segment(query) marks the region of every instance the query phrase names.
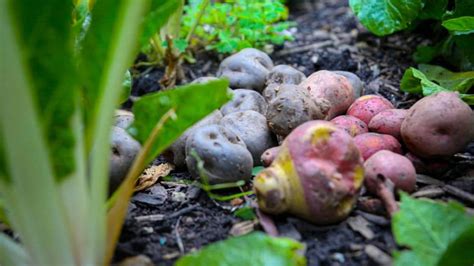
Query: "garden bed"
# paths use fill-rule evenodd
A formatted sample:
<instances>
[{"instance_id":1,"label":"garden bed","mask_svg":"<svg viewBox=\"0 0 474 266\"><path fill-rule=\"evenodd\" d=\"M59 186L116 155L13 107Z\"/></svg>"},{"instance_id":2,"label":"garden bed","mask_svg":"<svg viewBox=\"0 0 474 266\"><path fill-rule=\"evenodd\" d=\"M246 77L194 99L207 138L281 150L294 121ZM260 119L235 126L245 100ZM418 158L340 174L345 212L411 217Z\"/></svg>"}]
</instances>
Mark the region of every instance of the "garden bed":
<instances>
[{"instance_id":1,"label":"garden bed","mask_svg":"<svg viewBox=\"0 0 474 266\"><path fill-rule=\"evenodd\" d=\"M387 98L398 108L407 108L416 101L417 97L399 91L399 83L405 69L414 65L411 57L417 45L425 40L422 33L406 35L402 33L383 38L375 37L359 24L345 1L326 0L317 2L314 9L309 12L294 12L290 18L298 24L294 30L295 40L275 49L270 55L276 64L289 64L308 75L318 70L345 70L357 74L366 84L363 94L378 94ZM189 173L181 170L174 170L166 181L160 181L151 188L134 195L116 251L114 262L138 255L145 255L156 265L170 265L181 256L213 242L225 239L240 231L261 230L258 224L235 217L232 211L245 201L220 202L210 199L206 193L189 184L179 181L191 179ZM315 226L294 217L276 217L275 221L281 235L296 239L306 244L306 254L308 265L360 265L383 264L391 261L390 253L398 248L391 233L390 220L382 216L368 213L366 208L357 207L346 221L336 225L324 227ZM445 199L455 199L470 207L474 207L474 179L468 170L473 165L472 152L453 158L453 168L444 177L443 182L426 178L418 180L418 189L425 187L423 196ZM134 69L135 78L132 95L138 96L161 89L158 82L163 74L163 69L140 67ZM204 52L197 54L196 64L184 64L187 81L203 76L214 76L221 59ZM163 163L163 158L158 158L154 164ZM130 100L124 107L130 107Z\"/></svg>"}]
</instances>

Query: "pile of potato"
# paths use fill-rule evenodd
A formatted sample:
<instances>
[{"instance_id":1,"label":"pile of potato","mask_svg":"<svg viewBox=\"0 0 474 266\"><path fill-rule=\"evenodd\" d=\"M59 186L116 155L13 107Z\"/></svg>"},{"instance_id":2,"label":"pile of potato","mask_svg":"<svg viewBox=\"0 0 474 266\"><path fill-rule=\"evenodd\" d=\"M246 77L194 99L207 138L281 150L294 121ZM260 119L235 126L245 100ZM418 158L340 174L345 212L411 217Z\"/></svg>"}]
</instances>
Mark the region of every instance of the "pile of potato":
<instances>
[{"instance_id":1,"label":"pile of potato","mask_svg":"<svg viewBox=\"0 0 474 266\"><path fill-rule=\"evenodd\" d=\"M199 178L197 162L192 150L204 161L204 171L211 183L219 183L250 179L253 166L262 165L269 166L254 178L254 187L260 209L272 213L291 213L318 224L325 224L337 222L345 218L353 207L363 183L369 192L380 197L384 201L389 214L397 210L392 189L414 192L416 173L442 171L443 159L463 150L474 138L474 114L470 107L458 98L457 93L441 92L424 98L416 103L409 110L396 109L390 101L378 95L362 95L363 83L355 74L342 71L318 71L307 77L301 72L288 65L274 65L270 57L259 50L248 48L223 60L216 75L229 79L233 95L232 100L185 132L169 149L168 157L178 167L187 167L194 177ZM201 82L210 78L202 78L194 82Z\"/></svg>"}]
</instances>

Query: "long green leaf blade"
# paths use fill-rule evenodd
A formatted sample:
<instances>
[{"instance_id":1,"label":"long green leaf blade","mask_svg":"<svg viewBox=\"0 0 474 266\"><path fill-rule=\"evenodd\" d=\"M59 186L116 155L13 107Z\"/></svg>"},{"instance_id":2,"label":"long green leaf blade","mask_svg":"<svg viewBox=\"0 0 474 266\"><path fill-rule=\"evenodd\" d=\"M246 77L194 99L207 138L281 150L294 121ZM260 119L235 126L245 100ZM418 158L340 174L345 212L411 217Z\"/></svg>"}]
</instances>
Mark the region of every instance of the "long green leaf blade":
<instances>
[{"instance_id":1,"label":"long green leaf blade","mask_svg":"<svg viewBox=\"0 0 474 266\"><path fill-rule=\"evenodd\" d=\"M150 38L155 34L159 32L160 28L165 25L171 15L178 9L180 5L180 1L176 0L151 0L151 6L149 11L144 19L144 29L142 34L140 37L140 43L141 47L146 46L149 42Z\"/></svg>"}]
</instances>

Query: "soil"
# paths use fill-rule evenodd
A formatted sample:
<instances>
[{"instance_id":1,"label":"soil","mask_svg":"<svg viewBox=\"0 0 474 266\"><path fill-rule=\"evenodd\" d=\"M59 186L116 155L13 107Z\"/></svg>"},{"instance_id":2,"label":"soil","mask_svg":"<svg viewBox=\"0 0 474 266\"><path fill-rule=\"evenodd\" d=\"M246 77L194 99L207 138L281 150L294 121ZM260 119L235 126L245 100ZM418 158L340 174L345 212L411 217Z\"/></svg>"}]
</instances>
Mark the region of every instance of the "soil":
<instances>
[{"instance_id":1,"label":"soil","mask_svg":"<svg viewBox=\"0 0 474 266\"><path fill-rule=\"evenodd\" d=\"M410 58L419 43L426 42L423 32L406 34L402 33L383 38L374 37L358 22L344 0L319 0L310 11L293 12L291 19L298 25L291 29L295 40L277 48L270 54L275 64L290 64L308 75L317 70L344 70L356 73L366 84L363 94L378 94L384 96L399 108L407 108L416 101L416 97L399 91L399 82L405 69L416 64ZM134 195L114 258L115 263L132 256L145 255L156 265L171 265L181 256L211 243L228 238L231 231L235 234L235 227L246 222L232 214L239 204L213 200L204 192L189 184L183 183L182 180L190 180L190 175L184 170L172 171L169 178L156 184L151 188ZM326 227L315 226L293 217L273 217L281 235L291 237L305 243L308 265L379 265L390 261L390 254L398 248L391 233L389 220L382 213L376 214L364 212L370 210L364 196L349 219L337 225ZM467 171L473 168L472 154L473 144L470 153L452 158L452 169L441 177L446 183L457 190L449 192L437 182L429 179L418 182L418 190L428 190L437 185L444 193L427 193L432 197L445 200L455 199L473 208L474 177L468 177ZM185 83L202 76L214 76L222 57L202 51L197 54L197 63L184 65ZM159 80L163 74L163 69L158 68L136 67L132 96L140 96L160 89ZM243 205L252 202L252 197L244 199ZM256 224L252 230L262 230ZM163 162L160 157L154 164ZM124 107L130 107L131 100ZM364 227L355 222L363 222Z\"/></svg>"}]
</instances>

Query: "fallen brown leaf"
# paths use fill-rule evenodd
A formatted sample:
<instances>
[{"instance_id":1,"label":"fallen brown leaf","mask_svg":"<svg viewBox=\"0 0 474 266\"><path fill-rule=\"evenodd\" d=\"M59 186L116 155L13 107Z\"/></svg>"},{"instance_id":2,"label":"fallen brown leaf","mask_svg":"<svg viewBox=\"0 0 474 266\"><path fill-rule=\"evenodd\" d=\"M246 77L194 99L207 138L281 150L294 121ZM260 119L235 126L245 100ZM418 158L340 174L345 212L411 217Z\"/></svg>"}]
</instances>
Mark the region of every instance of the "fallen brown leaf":
<instances>
[{"instance_id":1,"label":"fallen brown leaf","mask_svg":"<svg viewBox=\"0 0 474 266\"><path fill-rule=\"evenodd\" d=\"M140 176L137 181L136 184L134 191L135 192L144 190L154 185L159 179L161 177L167 176L175 167L173 164L168 163L164 163L159 165L154 165L144 170L144 171Z\"/></svg>"}]
</instances>

